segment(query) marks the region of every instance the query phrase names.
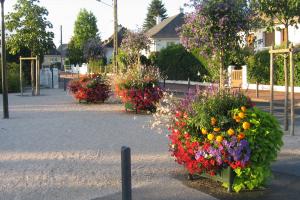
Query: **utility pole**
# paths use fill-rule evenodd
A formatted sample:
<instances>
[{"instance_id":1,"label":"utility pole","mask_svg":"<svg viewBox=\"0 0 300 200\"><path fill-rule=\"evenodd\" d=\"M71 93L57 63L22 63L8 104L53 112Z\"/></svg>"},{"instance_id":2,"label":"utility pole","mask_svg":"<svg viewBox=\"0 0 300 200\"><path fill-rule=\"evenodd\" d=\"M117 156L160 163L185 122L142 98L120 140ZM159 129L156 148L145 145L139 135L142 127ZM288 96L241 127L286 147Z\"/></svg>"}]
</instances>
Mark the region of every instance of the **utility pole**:
<instances>
[{"instance_id":1,"label":"utility pole","mask_svg":"<svg viewBox=\"0 0 300 200\"><path fill-rule=\"evenodd\" d=\"M63 61L63 57L62 52L63 48L62 43L63 45L62 36L62 24L60 27L60 37L61 35L60 44L60 50L61 64L61 70L65 71L64 70Z\"/></svg>"},{"instance_id":2,"label":"utility pole","mask_svg":"<svg viewBox=\"0 0 300 200\"><path fill-rule=\"evenodd\" d=\"M2 45L1 52L2 57L1 62L2 80L2 87L3 105L3 117L4 119L8 119L9 118L8 101L8 93L7 74L7 70L6 57L6 53L5 36L5 32L4 13L4 1L6 0L1 0L1 47Z\"/></svg>"},{"instance_id":3,"label":"utility pole","mask_svg":"<svg viewBox=\"0 0 300 200\"><path fill-rule=\"evenodd\" d=\"M119 72L118 71L117 54L118 56L118 25L117 8L117 0L114 0L114 59L115 73Z\"/></svg>"}]
</instances>

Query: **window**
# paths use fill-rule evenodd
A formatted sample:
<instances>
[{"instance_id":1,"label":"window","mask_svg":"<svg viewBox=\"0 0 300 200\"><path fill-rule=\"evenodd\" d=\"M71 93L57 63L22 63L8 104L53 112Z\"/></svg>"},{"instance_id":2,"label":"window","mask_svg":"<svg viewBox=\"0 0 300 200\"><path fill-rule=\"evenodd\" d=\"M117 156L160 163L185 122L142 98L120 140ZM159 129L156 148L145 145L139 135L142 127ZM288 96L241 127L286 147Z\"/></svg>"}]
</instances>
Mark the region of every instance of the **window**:
<instances>
[{"instance_id":1,"label":"window","mask_svg":"<svg viewBox=\"0 0 300 200\"><path fill-rule=\"evenodd\" d=\"M167 42L167 47L175 44L174 42Z\"/></svg>"}]
</instances>

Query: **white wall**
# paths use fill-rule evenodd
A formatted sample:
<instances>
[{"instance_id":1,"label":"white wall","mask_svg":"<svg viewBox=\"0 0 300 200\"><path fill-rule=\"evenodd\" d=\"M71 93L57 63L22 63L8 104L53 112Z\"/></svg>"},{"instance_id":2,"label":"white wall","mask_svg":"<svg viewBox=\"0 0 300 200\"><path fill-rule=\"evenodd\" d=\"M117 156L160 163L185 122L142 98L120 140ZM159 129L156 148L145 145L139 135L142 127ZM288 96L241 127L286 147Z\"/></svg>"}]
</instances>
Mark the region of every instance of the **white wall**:
<instances>
[{"instance_id":1,"label":"white wall","mask_svg":"<svg viewBox=\"0 0 300 200\"><path fill-rule=\"evenodd\" d=\"M154 38L156 39L151 39L150 52L155 52L159 51L164 48L165 48L172 43L177 44L181 43L180 42L179 38Z\"/></svg>"}]
</instances>

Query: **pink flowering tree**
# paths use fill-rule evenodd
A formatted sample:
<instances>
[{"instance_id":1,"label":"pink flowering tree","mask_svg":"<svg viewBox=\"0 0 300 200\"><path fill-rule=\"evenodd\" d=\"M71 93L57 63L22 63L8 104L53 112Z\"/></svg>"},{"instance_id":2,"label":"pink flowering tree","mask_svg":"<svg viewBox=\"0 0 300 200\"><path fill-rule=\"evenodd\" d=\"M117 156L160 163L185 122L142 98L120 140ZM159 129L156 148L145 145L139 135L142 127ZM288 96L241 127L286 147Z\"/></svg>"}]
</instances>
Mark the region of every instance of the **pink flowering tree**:
<instances>
[{"instance_id":1,"label":"pink flowering tree","mask_svg":"<svg viewBox=\"0 0 300 200\"><path fill-rule=\"evenodd\" d=\"M131 31L128 31L122 41L121 46L121 50L125 55L127 62L128 65L132 67L133 66L139 66L140 64L140 59L141 51L144 50L148 50L151 41L145 33L140 31L135 32Z\"/></svg>"},{"instance_id":2,"label":"pink flowering tree","mask_svg":"<svg viewBox=\"0 0 300 200\"><path fill-rule=\"evenodd\" d=\"M243 42L244 36L253 26L253 20L256 16L249 6L246 0L190 0L190 2L187 6L191 7L193 11L185 16L185 24L180 28L181 43L188 49L200 49L201 54L205 56L211 56L217 59L220 66L220 86L222 89L224 82L225 56L233 50L239 47Z\"/></svg>"}]
</instances>

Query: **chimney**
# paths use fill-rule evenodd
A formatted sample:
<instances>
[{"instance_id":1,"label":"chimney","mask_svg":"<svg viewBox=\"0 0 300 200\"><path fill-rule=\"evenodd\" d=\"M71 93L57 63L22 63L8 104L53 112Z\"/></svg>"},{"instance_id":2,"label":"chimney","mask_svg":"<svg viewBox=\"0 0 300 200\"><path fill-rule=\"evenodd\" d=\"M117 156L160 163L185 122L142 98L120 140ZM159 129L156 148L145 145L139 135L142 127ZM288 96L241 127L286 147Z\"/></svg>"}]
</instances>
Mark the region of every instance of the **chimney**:
<instances>
[{"instance_id":1,"label":"chimney","mask_svg":"<svg viewBox=\"0 0 300 200\"><path fill-rule=\"evenodd\" d=\"M156 24L157 24L161 23L162 19L160 16L157 16L156 19Z\"/></svg>"},{"instance_id":2,"label":"chimney","mask_svg":"<svg viewBox=\"0 0 300 200\"><path fill-rule=\"evenodd\" d=\"M180 7L179 10L182 15L184 12L184 8L182 7Z\"/></svg>"}]
</instances>

